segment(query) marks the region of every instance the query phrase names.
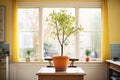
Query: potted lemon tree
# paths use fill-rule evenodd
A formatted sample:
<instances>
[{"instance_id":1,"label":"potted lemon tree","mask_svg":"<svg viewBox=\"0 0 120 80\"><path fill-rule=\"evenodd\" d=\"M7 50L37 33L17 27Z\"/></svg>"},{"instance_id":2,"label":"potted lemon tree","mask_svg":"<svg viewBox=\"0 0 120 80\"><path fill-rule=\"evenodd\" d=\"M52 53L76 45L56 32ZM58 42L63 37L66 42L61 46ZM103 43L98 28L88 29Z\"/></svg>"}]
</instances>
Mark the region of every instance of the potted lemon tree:
<instances>
[{"instance_id":1,"label":"potted lemon tree","mask_svg":"<svg viewBox=\"0 0 120 80\"><path fill-rule=\"evenodd\" d=\"M68 65L69 58L68 56L64 56L63 51L64 53L64 47L65 43L68 39L68 37L71 37L69 36L77 32L78 31L79 31L83 30L82 26L81 26L77 28L73 26L75 25L73 25L75 22L75 17L68 13L67 14L67 10L63 9L59 9L61 10L57 12L54 10L52 11L46 19L46 21L49 27L53 29L54 30L50 33L52 34L57 38L61 48L61 55L59 56L54 56L53 59L54 64L56 71L63 71L67 69L67 65ZM59 60L61 61L58 61Z\"/></svg>"}]
</instances>

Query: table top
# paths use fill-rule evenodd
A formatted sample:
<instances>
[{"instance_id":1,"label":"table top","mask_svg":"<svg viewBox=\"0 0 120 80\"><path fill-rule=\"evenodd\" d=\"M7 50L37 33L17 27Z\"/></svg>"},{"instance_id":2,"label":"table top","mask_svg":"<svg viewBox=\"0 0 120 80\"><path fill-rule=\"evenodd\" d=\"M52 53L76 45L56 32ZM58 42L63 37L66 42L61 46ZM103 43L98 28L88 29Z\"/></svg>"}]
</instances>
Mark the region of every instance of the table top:
<instances>
[{"instance_id":1,"label":"table top","mask_svg":"<svg viewBox=\"0 0 120 80\"><path fill-rule=\"evenodd\" d=\"M73 68L69 67L71 68L68 67L66 71L55 71L55 68L53 67L43 67L35 74L38 75L86 75L84 71L82 71L84 70L79 67Z\"/></svg>"}]
</instances>

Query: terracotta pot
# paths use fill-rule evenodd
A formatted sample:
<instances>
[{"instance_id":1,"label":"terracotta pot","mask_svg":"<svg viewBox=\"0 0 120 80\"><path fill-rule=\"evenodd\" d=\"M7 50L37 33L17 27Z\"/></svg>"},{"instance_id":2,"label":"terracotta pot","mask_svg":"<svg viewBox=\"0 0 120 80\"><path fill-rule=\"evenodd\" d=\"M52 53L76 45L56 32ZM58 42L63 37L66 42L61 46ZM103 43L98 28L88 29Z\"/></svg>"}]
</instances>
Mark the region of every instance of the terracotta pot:
<instances>
[{"instance_id":1,"label":"terracotta pot","mask_svg":"<svg viewBox=\"0 0 120 80\"><path fill-rule=\"evenodd\" d=\"M88 61L89 63L90 58L86 57L88 58L85 58L87 63Z\"/></svg>"},{"instance_id":2,"label":"terracotta pot","mask_svg":"<svg viewBox=\"0 0 120 80\"><path fill-rule=\"evenodd\" d=\"M25 60L26 58L26 62L30 62L30 57L26 57Z\"/></svg>"},{"instance_id":3,"label":"terracotta pot","mask_svg":"<svg viewBox=\"0 0 120 80\"><path fill-rule=\"evenodd\" d=\"M68 67L69 57L67 56L54 56L53 58L54 66L56 71L66 71L67 67Z\"/></svg>"}]
</instances>

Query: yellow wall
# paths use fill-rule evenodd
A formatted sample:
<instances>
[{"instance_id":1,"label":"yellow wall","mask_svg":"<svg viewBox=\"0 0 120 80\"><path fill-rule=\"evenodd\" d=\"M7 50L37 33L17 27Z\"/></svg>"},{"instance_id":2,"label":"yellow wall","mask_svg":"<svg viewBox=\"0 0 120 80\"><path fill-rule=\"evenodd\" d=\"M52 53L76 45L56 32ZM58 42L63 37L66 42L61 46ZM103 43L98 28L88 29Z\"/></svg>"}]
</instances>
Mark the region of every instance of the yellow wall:
<instances>
[{"instance_id":1,"label":"yellow wall","mask_svg":"<svg viewBox=\"0 0 120 80\"><path fill-rule=\"evenodd\" d=\"M120 0L108 0L109 4L108 3L109 7L108 6L109 11L108 9L109 15L109 31L110 43L120 43L120 35L119 37L120 31ZM8 43L9 43L10 37L10 24L11 26L10 21L10 9L11 1L13 0L0 0L0 5L5 5L6 7L6 36L5 34L6 38L5 42ZM18 2L31 2L35 1L40 2L79 2L84 1L89 2L93 1L91 2L98 2L102 0L18 0Z\"/></svg>"},{"instance_id":2,"label":"yellow wall","mask_svg":"<svg viewBox=\"0 0 120 80\"><path fill-rule=\"evenodd\" d=\"M11 0L0 0L0 7L1 5L6 6L6 19L5 24L6 22L5 26L6 24L5 28L6 28L5 32L6 30L5 35L6 33L5 37L6 36L5 38L5 42L8 43L9 43L10 38L9 40L10 36L9 33L10 35L10 6Z\"/></svg>"},{"instance_id":3,"label":"yellow wall","mask_svg":"<svg viewBox=\"0 0 120 80\"><path fill-rule=\"evenodd\" d=\"M109 0L109 5L108 3L109 7L108 6L109 10L108 8L109 12L108 10L109 21L109 33L110 43L115 43L116 44L120 43L120 0Z\"/></svg>"}]
</instances>

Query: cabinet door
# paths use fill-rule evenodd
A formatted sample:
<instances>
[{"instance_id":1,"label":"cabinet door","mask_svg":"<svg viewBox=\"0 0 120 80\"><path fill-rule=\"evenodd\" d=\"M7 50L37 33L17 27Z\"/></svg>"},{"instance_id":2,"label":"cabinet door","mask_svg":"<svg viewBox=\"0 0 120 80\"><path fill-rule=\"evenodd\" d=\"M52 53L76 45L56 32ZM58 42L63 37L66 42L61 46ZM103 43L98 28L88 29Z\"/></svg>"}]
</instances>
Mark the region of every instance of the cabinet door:
<instances>
[{"instance_id":1,"label":"cabinet door","mask_svg":"<svg viewBox=\"0 0 120 80\"><path fill-rule=\"evenodd\" d=\"M112 64L110 64L109 69L109 80L120 80L120 66Z\"/></svg>"},{"instance_id":2,"label":"cabinet door","mask_svg":"<svg viewBox=\"0 0 120 80\"><path fill-rule=\"evenodd\" d=\"M0 80L6 80L6 70L1 68L0 69Z\"/></svg>"}]
</instances>

